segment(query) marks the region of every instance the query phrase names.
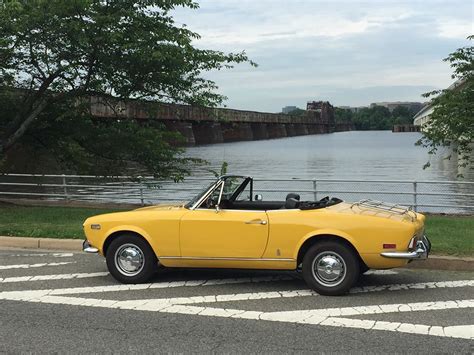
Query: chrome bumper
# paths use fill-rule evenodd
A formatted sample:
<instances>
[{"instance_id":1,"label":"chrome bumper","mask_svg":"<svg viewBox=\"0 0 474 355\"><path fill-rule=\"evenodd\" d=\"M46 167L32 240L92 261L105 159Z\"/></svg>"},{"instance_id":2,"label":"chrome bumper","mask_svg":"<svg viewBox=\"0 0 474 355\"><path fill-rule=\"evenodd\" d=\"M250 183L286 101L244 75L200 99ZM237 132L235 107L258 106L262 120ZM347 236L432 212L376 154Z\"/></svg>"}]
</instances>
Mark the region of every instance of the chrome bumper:
<instances>
[{"instance_id":1,"label":"chrome bumper","mask_svg":"<svg viewBox=\"0 0 474 355\"><path fill-rule=\"evenodd\" d=\"M429 253L431 249L431 243L427 237L423 236L421 240L417 241L415 250L411 252L385 252L381 253L381 256L389 258L403 259L414 260L423 260L428 258Z\"/></svg>"},{"instance_id":2,"label":"chrome bumper","mask_svg":"<svg viewBox=\"0 0 474 355\"><path fill-rule=\"evenodd\" d=\"M92 247L86 239L83 243L83 251L87 253L98 253L98 248Z\"/></svg>"}]
</instances>

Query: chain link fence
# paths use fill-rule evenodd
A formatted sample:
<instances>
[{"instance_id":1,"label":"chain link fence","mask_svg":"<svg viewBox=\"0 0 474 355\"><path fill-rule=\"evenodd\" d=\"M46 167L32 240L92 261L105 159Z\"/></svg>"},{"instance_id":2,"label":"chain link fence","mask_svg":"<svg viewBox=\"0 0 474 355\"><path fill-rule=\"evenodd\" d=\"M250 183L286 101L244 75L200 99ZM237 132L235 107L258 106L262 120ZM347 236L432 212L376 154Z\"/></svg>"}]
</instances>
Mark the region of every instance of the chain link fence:
<instances>
[{"instance_id":1,"label":"chain link fence","mask_svg":"<svg viewBox=\"0 0 474 355\"><path fill-rule=\"evenodd\" d=\"M454 181L414 181L380 180L294 179L254 179L254 194L262 194L264 201L283 201L290 192L300 194L302 200L314 201L326 196L337 197L347 201L358 201L364 199L380 200L412 207L418 211L437 213L474 214L474 182ZM187 201L197 194L214 180L214 178L189 178L182 182L159 181L151 177L102 177L78 175L43 175L21 174L2 174L0 178L0 199L28 199L56 201L81 201L99 203L121 203L145 205L163 203Z\"/></svg>"}]
</instances>

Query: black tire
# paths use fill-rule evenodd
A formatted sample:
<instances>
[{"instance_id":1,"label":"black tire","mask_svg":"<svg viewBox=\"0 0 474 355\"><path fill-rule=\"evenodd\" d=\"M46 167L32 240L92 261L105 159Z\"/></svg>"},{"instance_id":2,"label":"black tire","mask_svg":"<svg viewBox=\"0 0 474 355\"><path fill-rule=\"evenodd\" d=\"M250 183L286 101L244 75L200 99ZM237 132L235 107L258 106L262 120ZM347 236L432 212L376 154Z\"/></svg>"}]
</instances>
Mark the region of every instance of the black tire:
<instances>
[{"instance_id":1,"label":"black tire","mask_svg":"<svg viewBox=\"0 0 474 355\"><path fill-rule=\"evenodd\" d=\"M340 242L334 241L322 241L314 245L308 250L304 256L302 266L302 271L303 277L308 286L320 294L323 295L333 296L346 294L358 279L360 268L358 257L350 247ZM318 263L320 267L315 269Z\"/></svg>"},{"instance_id":2,"label":"black tire","mask_svg":"<svg viewBox=\"0 0 474 355\"><path fill-rule=\"evenodd\" d=\"M154 252L147 242L143 239L133 234L123 234L113 240L107 250L106 257L107 266L109 271L114 278L120 282L128 284L142 283L146 282L153 276L157 269L158 261Z\"/></svg>"},{"instance_id":3,"label":"black tire","mask_svg":"<svg viewBox=\"0 0 474 355\"><path fill-rule=\"evenodd\" d=\"M366 263L360 262L360 274L364 274L368 271L371 269L369 268L364 264Z\"/></svg>"}]
</instances>

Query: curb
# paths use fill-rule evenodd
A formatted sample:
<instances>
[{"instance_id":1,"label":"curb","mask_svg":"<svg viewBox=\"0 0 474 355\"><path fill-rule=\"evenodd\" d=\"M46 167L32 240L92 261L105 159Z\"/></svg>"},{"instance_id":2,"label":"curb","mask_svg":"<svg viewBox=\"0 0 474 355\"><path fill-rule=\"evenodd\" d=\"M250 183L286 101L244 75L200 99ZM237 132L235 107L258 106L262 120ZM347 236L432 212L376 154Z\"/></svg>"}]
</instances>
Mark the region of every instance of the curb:
<instances>
[{"instance_id":1,"label":"curb","mask_svg":"<svg viewBox=\"0 0 474 355\"><path fill-rule=\"evenodd\" d=\"M431 269L438 270L461 271L474 271L474 258L468 257L438 256L440 255L430 255L428 259L423 261L416 261L412 262L406 266L406 268L413 269Z\"/></svg>"},{"instance_id":2,"label":"curb","mask_svg":"<svg viewBox=\"0 0 474 355\"><path fill-rule=\"evenodd\" d=\"M5 247L12 248L35 249L57 250L78 251L82 251L83 240L79 239L67 239L45 238L14 237L0 236L0 248Z\"/></svg>"},{"instance_id":3,"label":"curb","mask_svg":"<svg viewBox=\"0 0 474 355\"><path fill-rule=\"evenodd\" d=\"M79 239L37 238L0 236L0 247L31 249L62 250L82 252L82 246L83 240ZM431 255L428 260L420 261L415 261L407 265L406 268L415 269L429 269L440 270L463 271L474 271L474 258L470 257L459 257L449 256Z\"/></svg>"}]
</instances>

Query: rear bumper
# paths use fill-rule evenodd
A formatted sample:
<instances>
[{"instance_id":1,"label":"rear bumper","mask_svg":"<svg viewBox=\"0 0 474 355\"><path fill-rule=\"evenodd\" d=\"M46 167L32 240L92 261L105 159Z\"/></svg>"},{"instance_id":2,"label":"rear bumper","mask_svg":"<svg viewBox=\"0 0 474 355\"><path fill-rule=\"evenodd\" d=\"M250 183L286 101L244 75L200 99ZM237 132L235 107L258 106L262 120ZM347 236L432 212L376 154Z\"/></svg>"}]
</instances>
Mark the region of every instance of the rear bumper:
<instances>
[{"instance_id":1,"label":"rear bumper","mask_svg":"<svg viewBox=\"0 0 474 355\"><path fill-rule=\"evenodd\" d=\"M98 248L92 247L88 241L86 239L83 243L83 251L87 253L98 253Z\"/></svg>"},{"instance_id":2,"label":"rear bumper","mask_svg":"<svg viewBox=\"0 0 474 355\"><path fill-rule=\"evenodd\" d=\"M431 249L431 243L427 237L423 235L422 239L417 241L416 246L414 251L400 252L384 252L379 255L388 258L402 259L413 260L422 260L427 259Z\"/></svg>"}]
</instances>

